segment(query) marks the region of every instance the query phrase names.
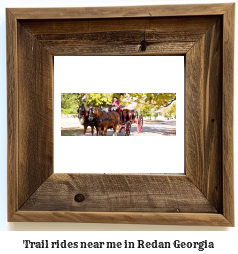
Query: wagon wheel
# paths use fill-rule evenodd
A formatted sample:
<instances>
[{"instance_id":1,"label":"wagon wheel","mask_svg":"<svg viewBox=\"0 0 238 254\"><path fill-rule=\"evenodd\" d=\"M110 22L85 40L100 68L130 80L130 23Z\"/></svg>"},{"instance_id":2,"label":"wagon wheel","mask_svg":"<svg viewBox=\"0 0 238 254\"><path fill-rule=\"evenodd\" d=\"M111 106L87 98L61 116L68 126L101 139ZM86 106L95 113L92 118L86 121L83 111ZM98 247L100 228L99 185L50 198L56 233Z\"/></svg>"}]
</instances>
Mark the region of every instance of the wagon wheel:
<instances>
[{"instance_id":1,"label":"wagon wheel","mask_svg":"<svg viewBox=\"0 0 238 254\"><path fill-rule=\"evenodd\" d=\"M140 113L138 120L137 129L138 133L141 133L142 132L143 122L143 117Z\"/></svg>"},{"instance_id":2,"label":"wagon wheel","mask_svg":"<svg viewBox=\"0 0 238 254\"><path fill-rule=\"evenodd\" d=\"M131 128L131 124L129 120L126 125L125 134L125 136L129 136L130 134Z\"/></svg>"}]
</instances>

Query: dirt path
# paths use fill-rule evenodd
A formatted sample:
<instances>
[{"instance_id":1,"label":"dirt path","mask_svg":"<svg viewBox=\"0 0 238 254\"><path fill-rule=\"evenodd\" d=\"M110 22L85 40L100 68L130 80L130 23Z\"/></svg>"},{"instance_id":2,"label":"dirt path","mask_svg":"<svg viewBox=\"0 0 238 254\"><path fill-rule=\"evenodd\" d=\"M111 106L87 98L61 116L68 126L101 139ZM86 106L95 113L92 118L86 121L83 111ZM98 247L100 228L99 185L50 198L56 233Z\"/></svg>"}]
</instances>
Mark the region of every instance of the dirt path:
<instances>
[{"instance_id":1,"label":"dirt path","mask_svg":"<svg viewBox=\"0 0 238 254\"><path fill-rule=\"evenodd\" d=\"M142 128L142 133L138 134L137 131L137 126L136 124L132 124L130 137L131 136L172 136L176 135L176 120L169 120L165 121L155 122L150 122L144 121L143 130ZM80 125L78 119L79 118L67 117L62 117L61 120L61 135L64 136L83 136L83 132L84 126ZM92 136L91 131L91 127L87 128L86 136ZM113 135L113 130L109 129L107 133L109 137ZM119 136L123 136L125 135L125 131L123 129L122 132L117 135ZM94 128L94 136L96 135L96 131Z\"/></svg>"}]
</instances>

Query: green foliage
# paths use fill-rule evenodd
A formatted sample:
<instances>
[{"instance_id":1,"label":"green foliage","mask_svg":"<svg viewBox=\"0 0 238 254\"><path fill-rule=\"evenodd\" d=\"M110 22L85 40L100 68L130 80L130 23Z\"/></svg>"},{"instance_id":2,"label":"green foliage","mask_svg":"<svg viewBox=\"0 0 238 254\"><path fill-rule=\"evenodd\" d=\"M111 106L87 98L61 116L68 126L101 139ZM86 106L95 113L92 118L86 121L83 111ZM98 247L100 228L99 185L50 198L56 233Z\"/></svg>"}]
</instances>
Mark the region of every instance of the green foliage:
<instances>
[{"instance_id":1,"label":"green foliage","mask_svg":"<svg viewBox=\"0 0 238 254\"><path fill-rule=\"evenodd\" d=\"M129 93L130 96L134 98L135 98L135 102L139 103L137 104L142 104L149 105L157 110L157 108L158 110L161 106L166 107L173 103L172 102L176 100L176 93Z\"/></svg>"},{"instance_id":2,"label":"green foliage","mask_svg":"<svg viewBox=\"0 0 238 254\"><path fill-rule=\"evenodd\" d=\"M175 120L176 118L176 102L174 102L171 106L171 115L174 116Z\"/></svg>"},{"instance_id":3,"label":"green foliage","mask_svg":"<svg viewBox=\"0 0 238 254\"><path fill-rule=\"evenodd\" d=\"M107 93L90 93L86 95L85 96L86 102L84 103L88 106L92 105L98 107L103 107L111 105L113 98L113 94Z\"/></svg>"},{"instance_id":4,"label":"green foliage","mask_svg":"<svg viewBox=\"0 0 238 254\"><path fill-rule=\"evenodd\" d=\"M77 113L77 110L79 102L82 97L82 96L78 95L80 94L74 93L62 93L61 96L61 114L73 114Z\"/></svg>"},{"instance_id":5,"label":"green foliage","mask_svg":"<svg viewBox=\"0 0 238 254\"><path fill-rule=\"evenodd\" d=\"M111 105L114 96L118 98L120 105L127 105L132 103L132 101L137 102L137 110L142 112L146 116L151 116L155 110L158 110L161 106L166 107L176 100L176 93L61 93L61 114L73 114L77 113L78 105L83 103L87 106L106 107Z\"/></svg>"},{"instance_id":6,"label":"green foliage","mask_svg":"<svg viewBox=\"0 0 238 254\"><path fill-rule=\"evenodd\" d=\"M161 113L164 117L171 118L173 117L176 118L176 102L174 102L171 106L164 108L161 110Z\"/></svg>"}]
</instances>

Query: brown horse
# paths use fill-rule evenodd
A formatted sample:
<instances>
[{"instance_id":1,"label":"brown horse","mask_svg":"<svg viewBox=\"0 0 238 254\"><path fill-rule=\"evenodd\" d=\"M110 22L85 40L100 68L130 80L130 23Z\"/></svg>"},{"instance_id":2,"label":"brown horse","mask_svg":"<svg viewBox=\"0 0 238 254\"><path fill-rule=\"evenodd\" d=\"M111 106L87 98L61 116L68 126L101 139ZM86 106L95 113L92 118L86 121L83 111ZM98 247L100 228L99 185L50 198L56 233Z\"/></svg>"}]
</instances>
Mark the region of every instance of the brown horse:
<instances>
[{"instance_id":1,"label":"brown horse","mask_svg":"<svg viewBox=\"0 0 238 254\"><path fill-rule=\"evenodd\" d=\"M118 114L119 112L121 122L123 123L127 123L125 122L132 120L132 117L131 110L125 109L121 109L123 108L117 109L117 107L116 106L109 108L110 113L111 112L116 111ZM124 107L123 105L122 107Z\"/></svg>"},{"instance_id":2,"label":"brown horse","mask_svg":"<svg viewBox=\"0 0 238 254\"><path fill-rule=\"evenodd\" d=\"M107 129L109 128L113 128L114 132L113 136L117 136L117 132L119 131L120 125L120 117L118 113L116 112L107 112L100 110L100 109L93 106L89 108L89 121L95 121L95 123L98 128L100 133L99 136L101 133L101 129L105 130L104 131L104 135L107 136Z\"/></svg>"},{"instance_id":3,"label":"brown horse","mask_svg":"<svg viewBox=\"0 0 238 254\"><path fill-rule=\"evenodd\" d=\"M123 114L123 119L124 121L122 122L126 123L127 121L131 121L132 119L132 117L131 110L125 109L123 109L122 116Z\"/></svg>"},{"instance_id":4,"label":"brown horse","mask_svg":"<svg viewBox=\"0 0 238 254\"><path fill-rule=\"evenodd\" d=\"M85 106L84 105L85 104L79 105L78 112L78 117L81 124L85 124L84 127L84 137L88 126L87 123L88 122L89 122L88 118L89 116L88 111L89 113L89 108ZM94 124L90 125L91 126L91 131L93 137L94 131L94 125L92 125ZM97 132L97 136L98 134L98 130L96 126L95 127Z\"/></svg>"}]
</instances>

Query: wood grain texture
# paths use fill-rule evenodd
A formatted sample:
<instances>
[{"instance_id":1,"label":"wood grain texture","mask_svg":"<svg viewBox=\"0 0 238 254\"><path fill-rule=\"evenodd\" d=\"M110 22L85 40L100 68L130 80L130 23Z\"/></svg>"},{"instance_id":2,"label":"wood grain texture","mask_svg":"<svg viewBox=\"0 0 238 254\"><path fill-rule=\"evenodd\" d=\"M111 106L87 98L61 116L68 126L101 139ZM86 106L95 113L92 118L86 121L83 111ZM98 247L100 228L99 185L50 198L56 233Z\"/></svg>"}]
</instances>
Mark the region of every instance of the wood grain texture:
<instances>
[{"instance_id":1,"label":"wood grain texture","mask_svg":"<svg viewBox=\"0 0 238 254\"><path fill-rule=\"evenodd\" d=\"M18 21L34 36L38 36L38 40L45 38L52 38L59 35L64 38L70 35L75 35L79 34L116 31L120 32L124 31L137 31L152 30L152 31L164 34L172 34L172 33L190 36L200 35L204 33L215 23L219 16L215 15L216 16L181 17L166 17L134 18L130 18L92 19L75 19L59 20L61 19L53 20L22 20Z\"/></svg>"},{"instance_id":2,"label":"wood grain texture","mask_svg":"<svg viewBox=\"0 0 238 254\"><path fill-rule=\"evenodd\" d=\"M17 42L17 21L7 9L6 14L6 21L7 43L7 113L8 111L7 119L7 123L8 127L7 131L8 137L7 163L8 169L8 221L12 216L18 209L18 146L18 73Z\"/></svg>"},{"instance_id":3,"label":"wood grain texture","mask_svg":"<svg viewBox=\"0 0 238 254\"><path fill-rule=\"evenodd\" d=\"M19 80L19 107L18 111L19 117L19 134L18 138L19 148L19 166L18 173L19 177L18 186L18 203L19 208L53 172L53 58L46 49L42 48L41 44L22 27L21 24L18 24L18 38Z\"/></svg>"},{"instance_id":4,"label":"wood grain texture","mask_svg":"<svg viewBox=\"0 0 238 254\"><path fill-rule=\"evenodd\" d=\"M80 19L78 18L85 19L108 18L115 18L138 17L145 17L158 16L162 17L165 16L169 17L176 16L188 16L211 15L221 15L225 13L229 9L232 4L228 3L222 4L202 4L180 5L159 5L143 6L111 7L100 7L66 8L11 8L9 9L17 19Z\"/></svg>"},{"instance_id":5,"label":"wood grain texture","mask_svg":"<svg viewBox=\"0 0 238 254\"><path fill-rule=\"evenodd\" d=\"M39 188L25 203L20 210L37 211L88 211L92 212L96 211L101 212L137 211L138 212L173 212L190 213L194 212L215 213L217 212L204 196L186 176L141 175L115 175L93 174L54 174L43 183ZM76 194L83 194L86 199L82 202L76 202L74 199Z\"/></svg>"},{"instance_id":6,"label":"wood grain texture","mask_svg":"<svg viewBox=\"0 0 238 254\"><path fill-rule=\"evenodd\" d=\"M171 225L212 226L231 226L231 225L222 214L204 213L160 213L150 212L152 213L144 212L86 212L64 211L19 211L13 216L12 221L21 222L68 222L91 223L112 223L135 224Z\"/></svg>"},{"instance_id":7,"label":"wood grain texture","mask_svg":"<svg viewBox=\"0 0 238 254\"><path fill-rule=\"evenodd\" d=\"M164 43L154 43L146 48L146 52L140 50L141 44L137 42L132 43L128 42L129 43L119 44L118 42L107 44L87 44L89 43L81 44L78 42L71 41L69 42L65 41L62 43L61 41L57 42L57 41L53 42L49 41L50 42L43 42L42 44L52 55L57 56L129 56L127 55L134 56L141 56L145 55L149 56L160 55L182 55L186 54L186 52L190 50L194 43L190 42L173 43L162 42Z\"/></svg>"},{"instance_id":8,"label":"wood grain texture","mask_svg":"<svg viewBox=\"0 0 238 254\"><path fill-rule=\"evenodd\" d=\"M233 4L231 8L227 11L223 17L223 68L222 107L222 137L223 155L222 159L223 165L223 211L224 216L234 225L234 166L233 155L234 151L233 144L233 129L234 121L233 123L234 103L234 34L235 12L235 4Z\"/></svg>"},{"instance_id":9,"label":"wood grain texture","mask_svg":"<svg viewBox=\"0 0 238 254\"><path fill-rule=\"evenodd\" d=\"M205 18L201 17L191 18L192 17L168 18L136 18L91 20L47 20L21 21L21 23L51 54L56 56L71 55L159 55L184 55L202 35L215 23L218 18L217 16L209 16ZM145 40L147 43L146 51L141 51L141 42Z\"/></svg>"},{"instance_id":10,"label":"wood grain texture","mask_svg":"<svg viewBox=\"0 0 238 254\"><path fill-rule=\"evenodd\" d=\"M222 211L222 102L222 22L220 18L195 45L186 55L186 106L185 129L186 137L185 141L186 161L186 174L204 194L214 207L220 212Z\"/></svg>"}]
</instances>

